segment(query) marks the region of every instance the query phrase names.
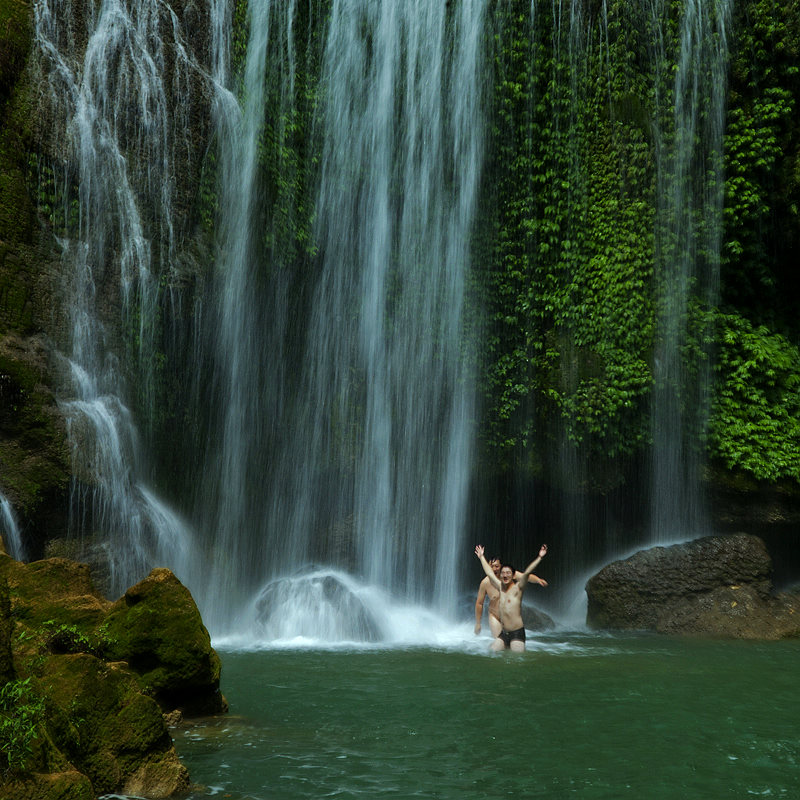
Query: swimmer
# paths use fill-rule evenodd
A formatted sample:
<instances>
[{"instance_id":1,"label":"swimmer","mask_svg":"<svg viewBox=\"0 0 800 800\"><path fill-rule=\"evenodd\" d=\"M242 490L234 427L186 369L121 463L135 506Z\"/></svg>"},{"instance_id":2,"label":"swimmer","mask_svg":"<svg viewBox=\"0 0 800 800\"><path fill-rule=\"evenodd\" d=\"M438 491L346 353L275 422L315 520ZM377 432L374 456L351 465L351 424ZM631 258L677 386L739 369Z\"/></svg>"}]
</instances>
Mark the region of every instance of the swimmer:
<instances>
[{"instance_id":1,"label":"swimmer","mask_svg":"<svg viewBox=\"0 0 800 800\"><path fill-rule=\"evenodd\" d=\"M511 566L505 565L501 567L499 575L495 575L484 554L484 547L478 544L474 550L492 586L500 592L498 604L499 615L502 629L492 643L491 649L497 651L507 649L522 653L525 649L525 631L521 614L522 596L533 571L547 553L547 545L542 545L537 558L531 562L523 573L516 573Z\"/></svg>"},{"instance_id":2,"label":"swimmer","mask_svg":"<svg viewBox=\"0 0 800 800\"><path fill-rule=\"evenodd\" d=\"M491 633L496 638L502 629L498 610L501 591L491 584L488 576L481 581L475 607L475 626L474 631L476 635L480 634L482 627L482 616L486 598L488 597L489 601L488 616ZM492 558L489 563L495 576L499 578L501 567L501 561L497 558ZM531 573L528 579L528 583L533 583L544 587L548 585L546 581ZM522 574L517 571L514 576L518 580Z\"/></svg>"}]
</instances>

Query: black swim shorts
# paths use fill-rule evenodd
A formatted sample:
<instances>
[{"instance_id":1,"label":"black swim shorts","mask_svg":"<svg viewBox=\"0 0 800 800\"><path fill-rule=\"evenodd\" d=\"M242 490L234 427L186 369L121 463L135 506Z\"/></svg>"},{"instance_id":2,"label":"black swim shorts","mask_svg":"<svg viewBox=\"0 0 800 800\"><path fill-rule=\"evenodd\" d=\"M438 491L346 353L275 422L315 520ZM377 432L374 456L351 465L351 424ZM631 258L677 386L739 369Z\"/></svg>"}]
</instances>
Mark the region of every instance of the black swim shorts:
<instances>
[{"instance_id":1,"label":"black swim shorts","mask_svg":"<svg viewBox=\"0 0 800 800\"><path fill-rule=\"evenodd\" d=\"M523 626L521 628L511 631L502 630L498 637L503 641L506 647L510 647L510 642L514 640L518 640L525 643L526 639L525 630Z\"/></svg>"}]
</instances>

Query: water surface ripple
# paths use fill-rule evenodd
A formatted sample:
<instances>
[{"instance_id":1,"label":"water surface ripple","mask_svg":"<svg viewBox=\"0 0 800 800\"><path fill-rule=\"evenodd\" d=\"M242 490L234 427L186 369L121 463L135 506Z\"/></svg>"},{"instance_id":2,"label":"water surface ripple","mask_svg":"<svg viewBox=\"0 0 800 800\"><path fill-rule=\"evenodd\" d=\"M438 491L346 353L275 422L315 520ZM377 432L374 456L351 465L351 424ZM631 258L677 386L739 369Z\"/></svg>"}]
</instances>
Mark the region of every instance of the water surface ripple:
<instances>
[{"instance_id":1,"label":"water surface ripple","mask_svg":"<svg viewBox=\"0 0 800 800\"><path fill-rule=\"evenodd\" d=\"M525 655L488 655L481 646L463 650L420 648L343 650L287 649L223 652L223 688L232 708L227 717L195 722L176 734L176 746L198 785L190 799L267 800L273 798L498 798L519 795L554 798L708 798L797 797L800 790L800 739L797 734L797 671L800 642L759 643L674 640L640 635L610 638L583 634L555 635L538 639Z\"/></svg>"}]
</instances>

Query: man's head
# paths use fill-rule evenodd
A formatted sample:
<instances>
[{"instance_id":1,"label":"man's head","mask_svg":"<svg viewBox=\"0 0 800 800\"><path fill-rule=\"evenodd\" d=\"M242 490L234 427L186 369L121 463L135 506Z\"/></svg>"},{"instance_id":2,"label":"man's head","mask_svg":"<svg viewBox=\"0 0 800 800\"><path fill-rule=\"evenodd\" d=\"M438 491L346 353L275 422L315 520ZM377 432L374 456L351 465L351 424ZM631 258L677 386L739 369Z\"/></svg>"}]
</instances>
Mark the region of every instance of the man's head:
<instances>
[{"instance_id":1,"label":"man's head","mask_svg":"<svg viewBox=\"0 0 800 800\"><path fill-rule=\"evenodd\" d=\"M492 558L489 562L491 568L496 576L498 576L501 568L501 562L499 558Z\"/></svg>"},{"instance_id":2,"label":"man's head","mask_svg":"<svg viewBox=\"0 0 800 800\"><path fill-rule=\"evenodd\" d=\"M500 581L502 585L507 585L512 583L514 579L514 568L509 565L503 565L501 568L498 576Z\"/></svg>"}]
</instances>

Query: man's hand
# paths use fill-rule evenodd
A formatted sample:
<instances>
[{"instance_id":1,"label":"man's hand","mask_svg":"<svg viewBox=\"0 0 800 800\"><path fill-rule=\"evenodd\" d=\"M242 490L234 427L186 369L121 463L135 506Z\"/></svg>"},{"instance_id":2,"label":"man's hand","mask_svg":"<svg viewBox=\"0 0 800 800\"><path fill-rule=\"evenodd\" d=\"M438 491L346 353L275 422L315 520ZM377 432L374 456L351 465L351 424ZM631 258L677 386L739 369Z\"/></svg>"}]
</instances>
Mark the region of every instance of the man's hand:
<instances>
[{"instance_id":1,"label":"man's hand","mask_svg":"<svg viewBox=\"0 0 800 800\"><path fill-rule=\"evenodd\" d=\"M540 549L539 554L539 558L543 558L547 553L548 548L546 544L543 544Z\"/></svg>"},{"instance_id":2,"label":"man's hand","mask_svg":"<svg viewBox=\"0 0 800 800\"><path fill-rule=\"evenodd\" d=\"M539 578L538 577L538 582L540 586L545 587L548 585L547 581L543 579Z\"/></svg>"},{"instance_id":3,"label":"man's hand","mask_svg":"<svg viewBox=\"0 0 800 800\"><path fill-rule=\"evenodd\" d=\"M481 623L476 623L474 630L474 635L479 635L481 631Z\"/></svg>"},{"instance_id":4,"label":"man's hand","mask_svg":"<svg viewBox=\"0 0 800 800\"><path fill-rule=\"evenodd\" d=\"M481 545L476 545L475 549L475 553L476 555L479 559L483 557L485 551L483 546Z\"/></svg>"}]
</instances>

